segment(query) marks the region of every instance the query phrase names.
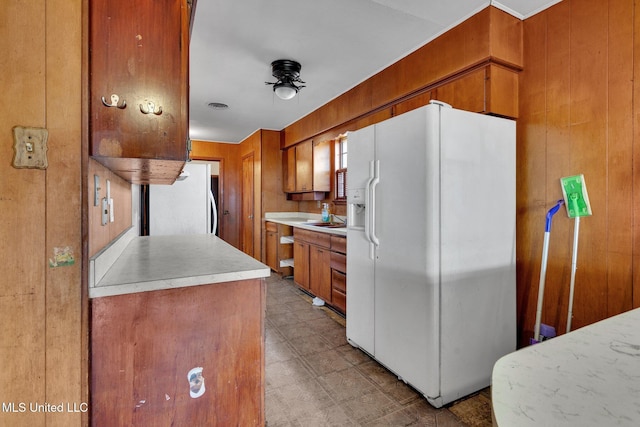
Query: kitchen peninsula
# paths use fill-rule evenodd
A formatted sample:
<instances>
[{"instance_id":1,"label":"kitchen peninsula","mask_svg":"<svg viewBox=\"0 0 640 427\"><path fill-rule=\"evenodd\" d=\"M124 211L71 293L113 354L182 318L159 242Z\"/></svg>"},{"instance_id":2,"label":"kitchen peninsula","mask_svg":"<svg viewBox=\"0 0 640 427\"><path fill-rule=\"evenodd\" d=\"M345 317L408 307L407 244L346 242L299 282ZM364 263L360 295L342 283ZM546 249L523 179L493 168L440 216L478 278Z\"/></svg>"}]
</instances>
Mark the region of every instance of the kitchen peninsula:
<instances>
[{"instance_id":1,"label":"kitchen peninsula","mask_svg":"<svg viewBox=\"0 0 640 427\"><path fill-rule=\"evenodd\" d=\"M129 236L125 234L122 241L113 243L116 254L102 253L92 261L89 295L91 299L91 404L93 425L264 425L264 343L265 279L269 274L269 268L213 235L150 236ZM100 264L100 255L114 260L109 268L95 266Z\"/></svg>"},{"instance_id":2,"label":"kitchen peninsula","mask_svg":"<svg viewBox=\"0 0 640 427\"><path fill-rule=\"evenodd\" d=\"M609 426L637 426L640 421L640 389L637 384L640 377L640 309L634 309L507 355L497 361L493 369L492 382L492 405L494 426Z\"/></svg>"}]
</instances>

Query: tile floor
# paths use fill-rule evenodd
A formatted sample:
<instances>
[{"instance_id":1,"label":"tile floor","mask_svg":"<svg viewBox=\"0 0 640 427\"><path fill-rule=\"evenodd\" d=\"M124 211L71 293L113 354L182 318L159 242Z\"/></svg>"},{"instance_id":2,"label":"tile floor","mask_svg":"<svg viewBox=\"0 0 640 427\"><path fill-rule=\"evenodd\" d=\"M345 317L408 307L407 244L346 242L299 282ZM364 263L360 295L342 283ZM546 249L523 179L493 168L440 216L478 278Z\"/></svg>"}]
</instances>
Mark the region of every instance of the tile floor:
<instances>
[{"instance_id":1,"label":"tile floor","mask_svg":"<svg viewBox=\"0 0 640 427\"><path fill-rule=\"evenodd\" d=\"M312 306L310 297L293 284L292 280L272 274L267 283L266 346L266 419L268 427L285 426L436 426L440 427L467 426L491 426L490 394L488 389L446 408L434 409L425 399L364 353L348 344L345 335L344 319L329 309Z\"/></svg>"}]
</instances>

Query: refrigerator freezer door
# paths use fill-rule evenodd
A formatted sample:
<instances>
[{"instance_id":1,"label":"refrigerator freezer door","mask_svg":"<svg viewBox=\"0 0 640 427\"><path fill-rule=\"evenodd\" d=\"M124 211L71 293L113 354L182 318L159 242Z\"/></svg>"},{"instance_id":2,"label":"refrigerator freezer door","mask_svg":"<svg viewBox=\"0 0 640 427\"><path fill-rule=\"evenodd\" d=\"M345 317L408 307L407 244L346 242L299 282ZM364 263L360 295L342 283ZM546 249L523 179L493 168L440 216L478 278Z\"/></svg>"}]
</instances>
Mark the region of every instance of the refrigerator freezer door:
<instances>
[{"instance_id":1,"label":"refrigerator freezer door","mask_svg":"<svg viewBox=\"0 0 640 427\"><path fill-rule=\"evenodd\" d=\"M347 314L346 335L350 343L371 354L374 352L374 260L370 255L371 243L365 231L365 223L369 214L364 195L371 180L370 171L370 165L374 160L374 125L347 135L349 147L349 168L348 185L350 189L347 198L348 209L350 215L347 230L347 272L347 293Z\"/></svg>"},{"instance_id":2,"label":"refrigerator freezer door","mask_svg":"<svg viewBox=\"0 0 640 427\"><path fill-rule=\"evenodd\" d=\"M380 242L376 255L375 274L375 357L400 377L428 396L439 396L439 336L440 332L438 283L439 279L439 206L439 154L438 121L440 106L434 105L409 112L376 125L376 157L379 162L379 183L376 190L375 230Z\"/></svg>"}]
</instances>

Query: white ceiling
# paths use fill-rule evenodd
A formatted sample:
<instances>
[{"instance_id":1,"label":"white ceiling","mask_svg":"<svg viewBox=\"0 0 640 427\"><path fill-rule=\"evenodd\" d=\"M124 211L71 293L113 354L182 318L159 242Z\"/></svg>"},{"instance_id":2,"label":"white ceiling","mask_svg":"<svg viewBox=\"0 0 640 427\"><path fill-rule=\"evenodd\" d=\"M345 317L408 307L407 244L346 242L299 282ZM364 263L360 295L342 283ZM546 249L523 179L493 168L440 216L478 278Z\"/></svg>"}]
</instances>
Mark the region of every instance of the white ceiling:
<instances>
[{"instance_id":1,"label":"white ceiling","mask_svg":"<svg viewBox=\"0 0 640 427\"><path fill-rule=\"evenodd\" d=\"M198 0L190 47L190 138L197 140L238 143L258 129L280 130L385 68L491 4L523 20L561 0L552 0L386 0ZM273 82L270 64L277 59L290 59L302 63L301 78L307 84L294 99L286 101L276 98L267 82ZM228 110L217 110L207 106L213 102L229 104Z\"/></svg>"}]
</instances>

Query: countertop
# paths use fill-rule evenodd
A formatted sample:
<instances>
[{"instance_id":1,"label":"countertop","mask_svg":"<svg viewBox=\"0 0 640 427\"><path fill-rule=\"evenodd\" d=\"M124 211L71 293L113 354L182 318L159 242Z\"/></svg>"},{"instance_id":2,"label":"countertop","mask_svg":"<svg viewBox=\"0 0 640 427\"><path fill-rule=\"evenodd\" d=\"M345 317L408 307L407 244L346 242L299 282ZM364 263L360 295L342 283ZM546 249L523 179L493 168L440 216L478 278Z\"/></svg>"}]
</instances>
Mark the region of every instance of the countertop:
<instances>
[{"instance_id":1,"label":"countertop","mask_svg":"<svg viewBox=\"0 0 640 427\"><path fill-rule=\"evenodd\" d=\"M492 402L495 426L640 426L640 309L635 309L543 342L525 348L505 356L497 361L494 367L492 379Z\"/></svg>"},{"instance_id":2,"label":"countertop","mask_svg":"<svg viewBox=\"0 0 640 427\"><path fill-rule=\"evenodd\" d=\"M213 235L177 235L175 236L150 236L130 238L124 247L101 277L97 278L89 287L89 297L92 298L165 289L267 277L270 275L270 268Z\"/></svg>"},{"instance_id":3,"label":"countertop","mask_svg":"<svg viewBox=\"0 0 640 427\"><path fill-rule=\"evenodd\" d=\"M321 222L321 216L317 214L290 212L274 212L270 213L266 213L264 219L266 221L297 227L313 231L330 234L344 236L348 235L346 227L335 228L311 225L316 222ZM346 218L339 216L335 216L340 219L335 222L341 222L346 221Z\"/></svg>"}]
</instances>

